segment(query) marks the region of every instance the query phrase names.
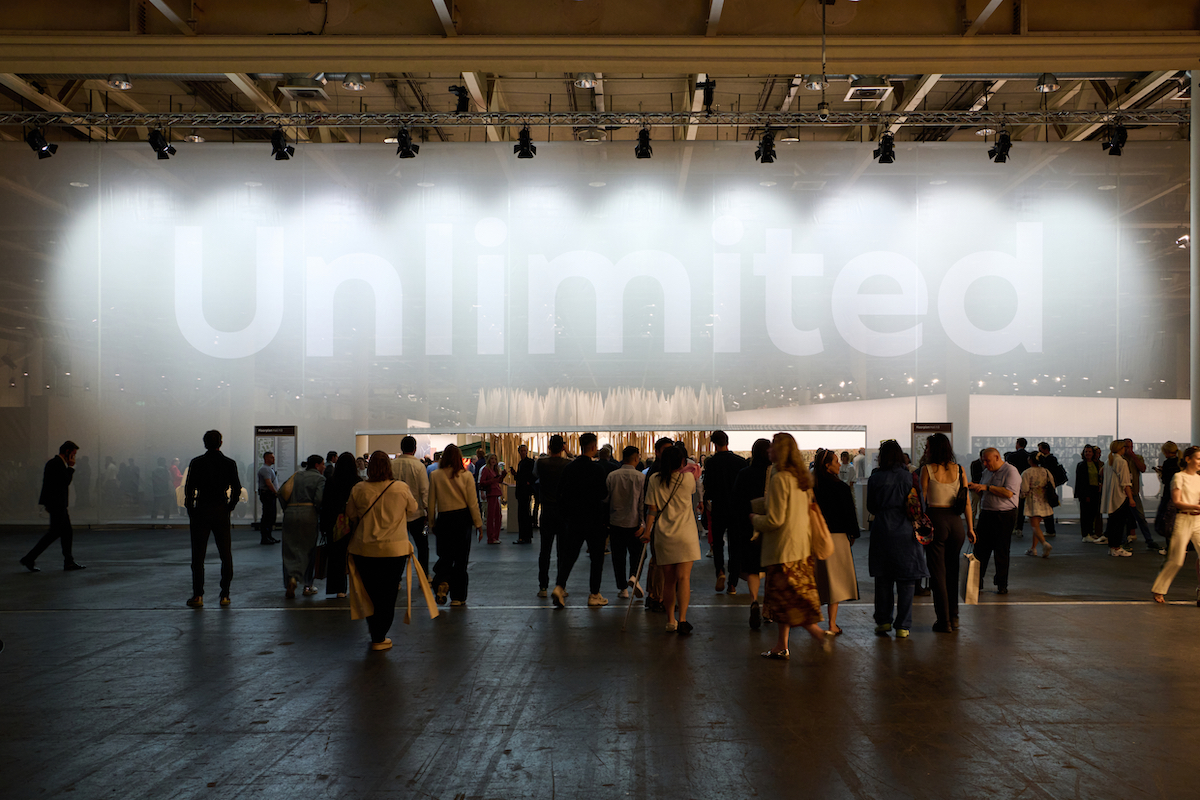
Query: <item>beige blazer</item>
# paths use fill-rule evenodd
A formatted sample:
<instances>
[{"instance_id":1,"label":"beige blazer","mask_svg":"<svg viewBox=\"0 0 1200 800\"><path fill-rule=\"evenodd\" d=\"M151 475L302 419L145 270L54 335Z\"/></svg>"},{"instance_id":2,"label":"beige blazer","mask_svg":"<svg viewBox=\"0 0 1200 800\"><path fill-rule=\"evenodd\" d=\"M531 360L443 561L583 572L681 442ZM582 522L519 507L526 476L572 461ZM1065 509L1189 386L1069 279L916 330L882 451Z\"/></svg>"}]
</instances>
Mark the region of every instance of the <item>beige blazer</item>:
<instances>
[{"instance_id":1,"label":"beige blazer","mask_svg":"<svg viewBox=\"0 0 1200 800\"><path fill-rule=\"evenodd\" d=\"M753 526L762 536L761 564L765 566L803 561L810 555L811 551L808 508L809 504L809 493L799 488L796 478L790 473L774 471L769 480L766 502L766 514L753 516Z\"/></svg>"},{"instance_id":2,"label":"beige blazer","mask_svg":"<svg viewBox=\"0 0 1200 800\"><path fill-rule=\"evenodd\" d=\"M402 454L393 460L391 465L393 478L406 484L417 501L417 511L409 517L409 521L425 516L427 512L429 489L429 479L425 464L412 455Z\"/></svg>"}]
</instances>

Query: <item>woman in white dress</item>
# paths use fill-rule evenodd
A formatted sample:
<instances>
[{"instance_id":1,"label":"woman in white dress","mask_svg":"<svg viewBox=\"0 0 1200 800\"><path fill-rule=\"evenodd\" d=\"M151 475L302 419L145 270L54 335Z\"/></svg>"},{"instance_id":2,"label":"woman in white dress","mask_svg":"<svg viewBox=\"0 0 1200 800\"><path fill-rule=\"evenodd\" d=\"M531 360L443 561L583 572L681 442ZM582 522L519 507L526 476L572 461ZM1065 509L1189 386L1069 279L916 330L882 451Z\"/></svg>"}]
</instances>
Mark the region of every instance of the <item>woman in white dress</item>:
<instances>
[{"instance_id":1,"label":"woman in white dress","mask_svg":"<svg viewBox=\"0 0 1200 800\"><path fill-rule=\"evenodd\" d=\"M662 466L649 480L646 498L647 514L643 541L651 541L655 562L663 574L663 602L667 615L666 631L685 635L692 632L693 626L686 619L690 596L690 577L692 566L701 556L692 498L696 485L694 476L687 471L683 451L675 446L665 448L661 457ZM678 619L675 610L677 598L679 608Z\"/></svg>"},{"instance_id":2,"label":"woman in white dress","mask_svg":"<svg viewBox=\"0 0 1200 800\"><path fill-rule=\"evenodd\" d=\"M1052 547L1046 540L1041 529L1041 518L1053 516L1053 509L1046 498L1048 486L1052 491L1055 484L1049 471L1042 464L1042 454L1036 453L1029 458L1030 467L1022 474L1020 496L1024 501L1025 514L1030 521L1033 534L1032 547L1026 551L1026 555L1036 557L1038 544L1042 546L1041 557L1049 558Z\"/></svg>"},{"instance_id":3,"label":"woman in white dress","mask_svg":"<svg viewBox=\"0 0 1200 800\"><path fill-rule=\"evenodd\" d=\"M1185 561L1188 544L1192 543L1200 554L1200 447L1192 446L1185 449L1183 455L1184 469L1172 478L1169 491L1177 513L1169 545L1168 557L1155 582L1152 591L1155 602L1164 603L1166 594L1175 576ZM1197 605L1200 605L1200 587L1197 591Z\"/></svg>"}]
</instances>

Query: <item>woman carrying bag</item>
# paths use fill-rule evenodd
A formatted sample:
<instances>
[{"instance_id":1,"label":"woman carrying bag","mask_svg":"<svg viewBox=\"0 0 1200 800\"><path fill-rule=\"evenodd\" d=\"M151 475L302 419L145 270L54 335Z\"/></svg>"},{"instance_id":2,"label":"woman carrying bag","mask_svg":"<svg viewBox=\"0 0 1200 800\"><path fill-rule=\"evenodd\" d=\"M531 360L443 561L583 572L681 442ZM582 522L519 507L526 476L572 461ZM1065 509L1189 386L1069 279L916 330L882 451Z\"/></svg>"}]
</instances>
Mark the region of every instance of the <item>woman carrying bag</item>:
<instances>
[{"instance_id":1,"label":"woman carrying bag","mask_svg":"<svg viewBox=\"0 0 1200 800\"><path fill-rule=\"evenodd\" d=\"M393 622L399 586L408 557L414 551L407 532L407 517L417 510L417 502L404 482L392 480L389 456L381 451L375 451L368 462L367 479L353 486L344 510L354 528L348 547L351 590L352 618L366 617L372 650L386 650L392 648L392 640L386 636ZM423 588L429 592L418 563L417 570ZM432 616L436 616L436 608L430 603ZM409 584L411 610L411 574Z\"/></svg>"},{"instance_id":2,"label":"woman carrying bag","mask_svg":"<svg viewBox=\"0 0 1200 800\"><path fill-rule=\"evenodd\" d=\"M828 607L828 627L825 634L832 636L840 635L843 631L837 624L838 603L859 600L857 577L850 548L860 533L852 490L840 477L841 466L835 451L818 449L815 459L815 472L814 499L821 510L831 532L833 551L829 558L816 562L816 576L819 599Z\"/></svg>"},{"instance_id":3,"label":"woman carrying bag","mask_svg":"<svg viewBox=\"0 0 1200 800\"><path fill-rule=\"evenodd\" d=\"M647 510L643 542L654 536L653 551L656 562L663 575L663 602L667 615L666 631L686 635L692 633L693 627L686 619L690 598L690 577L693 563L701 558L692 498L696 485L694 476L686 468L686 457L681 447L669 446L662 451L662 467L650 478L645 502ZM676 599L678 599L679 614L676 620Z\"/></svg>"},{"instance_id":4,"label":"woman carrying bag","mask_svg":"<svg viewBox=\"0 0 1200 800\"><path fill-rule=\"evenodd\" d=\"M949 439L945 434L936 433L927 438L925 466L921 469L920 490L933 530L933 539L925 548L936 619L932 631L947 633L957 629L959 620L957 586L958 588L962 546L967 537L973 544L975 537L964 472L957 462ZM966 520L966 534L963 525L964 516Z\"/></svg>"},{"instance_id":5,"label":"woman carrying bag","mask_svg":"<svg viewBox=\"0 0 1200 800\"><path fill-rule=\"evenodd\" d=\"M347 592L347 570L346 559L350 536L344 535L345 527L340 532L338 520L342 517L342 526L347 523L345 511L353 487L361 481L358 475L353 454L345 452L339 456L330 476L326 480L322 506L319 513L321 533L325 539L326 575L326 595L344 598Z\"/></svg>"}]
</instances>

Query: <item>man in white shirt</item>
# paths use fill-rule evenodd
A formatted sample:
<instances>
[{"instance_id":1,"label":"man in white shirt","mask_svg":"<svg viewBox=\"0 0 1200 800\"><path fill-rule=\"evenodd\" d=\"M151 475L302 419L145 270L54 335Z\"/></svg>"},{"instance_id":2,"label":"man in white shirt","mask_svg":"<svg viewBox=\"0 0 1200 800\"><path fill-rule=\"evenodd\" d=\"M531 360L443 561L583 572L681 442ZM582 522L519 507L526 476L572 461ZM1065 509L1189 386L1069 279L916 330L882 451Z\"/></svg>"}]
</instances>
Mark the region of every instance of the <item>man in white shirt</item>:
<instances>
[{"instance_id":1,"label":"man in white shirt","mask_svg":"<svg viewBox=\"0 0 1200 800\"><path fill-rule=\"evenodd\" d=\"M401 453L391 464L393 478L405 483L418 503L416 514L407 520L407 529L416 547L418 560L423 570L428 574L429 568L429 547L427 529L427 506L429 486L429 477L424 464L415 457L417 442L413 436L405 436L401 441Z\"/></svg>"},{"instance_id":2,"label":"man in white shirt","mask_svg":"<svg viewBox=\"0 0 1200 800\"><path fill-rule=\"evenodd\" d=\"M638 564L643 548L639 538L642 524L641 516L645 478L636 466L640 458L640 450L634 446L628 446L623 449L621 466L608 474L606 481L610 545L612 564L620 598L628 599L628 582ZM641 586L635 586L635 594L641 595Z\"/></svg>"},{"instance_id":3,"label":"man in white shirt","mask_svg":"<svg viewBox=\"0 0 1200 800\"><path fill-rule=\"evenodd\" d=\"M987 448L981 454L984 470L981 483L968 483L968 489L982 496L976 529L977 537L974 552L980 563L980 578L981 584L991 556L995 553L996 571L993 580L999 594L1007 594L1011 543L1017 511L1022 476L1011 463L1007 463L996 448Z\"/></svg>"}]
</instances>

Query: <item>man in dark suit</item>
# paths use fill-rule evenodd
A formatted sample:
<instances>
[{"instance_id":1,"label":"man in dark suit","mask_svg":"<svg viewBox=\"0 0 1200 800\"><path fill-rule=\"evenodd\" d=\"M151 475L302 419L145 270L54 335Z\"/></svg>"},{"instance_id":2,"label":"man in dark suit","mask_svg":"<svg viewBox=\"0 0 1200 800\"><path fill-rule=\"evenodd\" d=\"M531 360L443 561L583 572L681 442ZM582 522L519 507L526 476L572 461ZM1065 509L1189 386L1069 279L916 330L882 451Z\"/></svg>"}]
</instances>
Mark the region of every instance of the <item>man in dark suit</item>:
<instances>
[{"instance_id":1,"label":"man in dark suit","mask_svg":"<svg viewBox=\"0 0 1200 800\"><path fill-rule=\"evenodd\" d=\"M1027 439L1018 437L1015 442L1016 449L1004 454L1004 461L1013 466L1022 475L1029 467L1031 454L1027 449ZM1024 508L1024 498L1019 498L1018 502L1015 532L1018 539L1022 537L1023 525L1025 517Z\"/></svg>"},{"instance_id":2,"label":"man in dark suit","mask_svg":"<svg viewBox=\"0 0 1200 800\"><path fill-rule=\"evenodd\" d=\"M609 601L600 594L607 534L606 482L607 472L604 467L594 460L597 453L597 435L589 432L579 435L580 455L563 468L559 489L559 500L567 525L560 535L558 543L558 574L555 589L550 593L555 608L564 608L567 581L583 545L588 545L590 563L588 606L595 607L606 605Z\"/></svg>"},{"instance_id":3,"label":"man in dark suit","mask_svg":"<svg viewBox=\"0 0 1200 800\"><path fill-rule=\"evenodd\" d=\"M233 573L231 546L231 531L230 514L239 501L242 488L236 463L221 453L222 437L219 431L209 430L203 437L206 453L191 460L185 484L185 507L189 515L192 559L193 595L187 602L188 607L198 608L203 606L204 582L204 562L210 532L215 540L221 562L220 605L230 605L230 586Z\"/></svg>"},{"instance_id":4,"label":"man in dark suit","mask_svg":"<svg viewBox=\"0 0 1200 800\"><path fill-rule=\"evenodd\" d=\"M30 572L41 571L35 565L36 558L56 539L60 539L64 562L64 571L83 570L84 566L75 562L72 555L73 531L68 511L69 489L75 470L76 455L79 448L74 442L68 440L60 446L58 455L50 459L44 467L43 482L38 502L45 508L50 517L48 531L20 562Z\"/></svg>"},{"instance_id":5,"label":"man in dark suit","mask_svg":"<svg viewBox=\"0 0 1200 800\"><path fill-rule=\"evenodd\" d=\"M533 521L531 507L537 476L535 470L535 461L528 456L528 447L523 444L518 447L519 461L516 469L509 467L509 472L515 480L518 517L518 537L517 544L532 544Z\"/></svg>"}]
</instances>

